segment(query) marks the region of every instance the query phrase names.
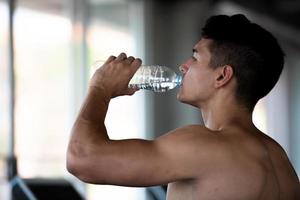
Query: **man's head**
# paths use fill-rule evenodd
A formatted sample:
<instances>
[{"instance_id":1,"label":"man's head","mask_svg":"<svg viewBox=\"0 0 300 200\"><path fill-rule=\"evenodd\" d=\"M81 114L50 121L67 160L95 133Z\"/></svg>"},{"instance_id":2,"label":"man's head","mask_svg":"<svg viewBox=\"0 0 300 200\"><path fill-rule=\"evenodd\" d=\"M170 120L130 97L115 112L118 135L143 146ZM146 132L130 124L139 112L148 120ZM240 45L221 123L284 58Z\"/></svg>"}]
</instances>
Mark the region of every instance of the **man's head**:
<instances>
[{"instance_id":1,"label":"man's head","mask_svg":"<svg viewBox=\"0 0 300 200\"><path fill-rule=\"evenodd\" d=\"M209 48L211 55L209 67L216 68L226 65L232 66L233 72L233 76L236 78L237 86L235 94L238 101L244 105L249 109L252 110L259 99L267 95L277 82L282 71L284 63L284 54L277 41L271 34L260 26L254 23L252 23L243 15L240 14L231 16L221 15L210 17L206 23L202 30L202 37L214 41L210 44Z\"/></svg>"}]
</instances>

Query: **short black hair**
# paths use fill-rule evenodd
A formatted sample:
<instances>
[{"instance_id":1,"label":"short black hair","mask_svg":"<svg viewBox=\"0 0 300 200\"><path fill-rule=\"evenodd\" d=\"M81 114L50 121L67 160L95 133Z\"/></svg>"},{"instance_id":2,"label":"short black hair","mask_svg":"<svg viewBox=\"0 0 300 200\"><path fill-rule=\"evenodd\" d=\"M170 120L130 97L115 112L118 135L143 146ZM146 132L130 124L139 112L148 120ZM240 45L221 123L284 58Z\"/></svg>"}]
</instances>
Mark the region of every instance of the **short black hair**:
<instances>
[{"instance_id":1,"label":"short black hair","mask_svg":"<svg viewBox=\"0 0 300 200\"><path fill-rule=\"evenodd\" d=\"M271 33L255 23L250 22L244 15L240 14L230 16L224 15L211 16L207 21L205 25L202 29L202 37L213 41L209 48L212 56L211 58L210 65L214 68L225 65L229 65L233 67L235 77L237 81L236 96L239 101L245 105L248 109L253 110L254 107L258 100L268 94L275 85L279 78L283 68L284 62L284 53L276 39Z\"/></svg>"}]
</instances>

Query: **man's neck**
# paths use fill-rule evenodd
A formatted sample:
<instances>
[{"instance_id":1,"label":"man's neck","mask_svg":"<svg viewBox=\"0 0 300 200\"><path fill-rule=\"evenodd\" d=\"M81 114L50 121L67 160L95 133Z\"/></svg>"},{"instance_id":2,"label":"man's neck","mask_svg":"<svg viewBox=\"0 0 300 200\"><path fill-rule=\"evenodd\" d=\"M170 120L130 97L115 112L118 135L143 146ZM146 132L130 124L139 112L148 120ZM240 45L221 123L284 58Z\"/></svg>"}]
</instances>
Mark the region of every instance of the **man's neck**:
<instances>
[{"instance_id":1,"label":"man's neck","mask_svg":"<svg viewBox=\"0 0 300 200\"><path fill-rule=\"evenodd\" d=\"M215 100L205 104L201 106L202 118L203 116L204 123L206 127L212 130L222 130L226 128L234 126L253 127L252 118L252 112L251 112L247 109L238 103L235 99L231 98L226 98L228 99L215 99Z\"/></svg>"}]
</instances>

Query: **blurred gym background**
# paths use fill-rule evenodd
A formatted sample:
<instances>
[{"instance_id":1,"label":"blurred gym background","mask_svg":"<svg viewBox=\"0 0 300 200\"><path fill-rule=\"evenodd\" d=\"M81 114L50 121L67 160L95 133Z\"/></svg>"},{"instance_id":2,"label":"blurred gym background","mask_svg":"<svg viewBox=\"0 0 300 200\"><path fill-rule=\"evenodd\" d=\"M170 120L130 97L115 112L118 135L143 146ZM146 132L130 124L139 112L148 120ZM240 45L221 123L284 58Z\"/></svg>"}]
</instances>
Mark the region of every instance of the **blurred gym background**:
<instances>
[{"instance_id":1,"label":"blurred gym background","mask_svg":"<svg viewBox=\"0 0 300 200\"><path fill-rule=\"evenodd\" d=\"M300 57L300 1L294 0L233 0L229 1L215 0L89 0L0 0L0 172L0 199L22 199L11 195L10 189L19 186L19 190L25 190L33 195L24 199L40 199L33 189L35 185L46 185L42 193L57 193L54 186L61 185L75 193L74 187L81 198L89 200L109 200L114 199L146 200L165 199L165 187L139 188L87 185L68 174L65 167L65 154L71 127L87 89L88 81L94 69L91 67L94 62L122 52L142 58L144 64L158 64L168 66L178 71L178 66L191 55L194 44L199 40L200 29L208 16L219 14L230 14L242 13L267 29L275 35L286 52L286 65L279 82L269 95L260 101L255 109L254 120L257 126L281 144L286 151L299 176L300 174ZM176 89L167 93L157 94L143 90L131 97L119 97L111 101L106 123L112 138L116 139L137 137L152 139L170 130L186 124L202 123L200 113L195 108L176 102Z\"/></svg>"}]
</instances>

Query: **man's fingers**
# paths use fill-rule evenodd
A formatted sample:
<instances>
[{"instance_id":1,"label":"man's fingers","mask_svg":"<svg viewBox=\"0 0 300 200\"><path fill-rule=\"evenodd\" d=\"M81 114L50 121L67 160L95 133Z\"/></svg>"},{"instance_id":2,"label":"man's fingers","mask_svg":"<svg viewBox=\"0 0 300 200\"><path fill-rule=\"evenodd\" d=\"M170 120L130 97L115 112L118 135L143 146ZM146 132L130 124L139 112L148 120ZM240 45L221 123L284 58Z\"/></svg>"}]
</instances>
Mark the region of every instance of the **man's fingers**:
<instances>
[{"instance_id":1,"label":"man's fingers","mask_svg":"<svg viewBox=\"0 0 300 200\"><path fill-rule=\"evenodd\" d=\"M134 59L135 60L131 63L131 67L132 65L136 70L141 66L142 62L143 61L139 58L138 58Z\"/></svg>"},{"instance_id":2,"label":"man's fingers","mask_svg":"<svg viewBox=\"0 0 300 200\"><path fill-rule=\"evenodd\" d=\"M110 56L105 62L104 64L107 64L116 59L116 57L114 56Z\"/></svg>"},{"instance_id":3,"label":"man's fingers","mask_svg":"<svg viewBox=\"0 0 300 200\"><path fill-rule=\"evenodd\" d=\"M127 55L124 53L123 53L119 54L119 55L116 59L116 61L121 61L127 58Z\"/></svg>"},{"instance_id":4,"label":"man's fingers","mask_svg":"<svg viewBox=\"0 0 300 200\"><path fill-rule=\"evenodd\" d=\"M126 64L130 64L136 59L132 56L129 56L125 61Z\"/></svg>"}]
</instances>

